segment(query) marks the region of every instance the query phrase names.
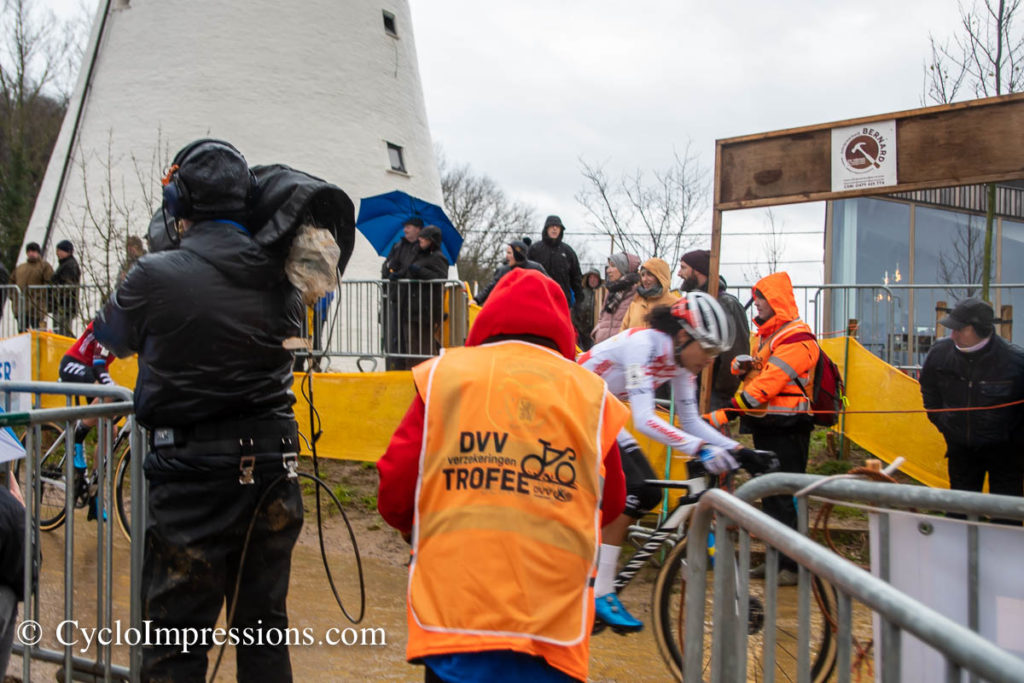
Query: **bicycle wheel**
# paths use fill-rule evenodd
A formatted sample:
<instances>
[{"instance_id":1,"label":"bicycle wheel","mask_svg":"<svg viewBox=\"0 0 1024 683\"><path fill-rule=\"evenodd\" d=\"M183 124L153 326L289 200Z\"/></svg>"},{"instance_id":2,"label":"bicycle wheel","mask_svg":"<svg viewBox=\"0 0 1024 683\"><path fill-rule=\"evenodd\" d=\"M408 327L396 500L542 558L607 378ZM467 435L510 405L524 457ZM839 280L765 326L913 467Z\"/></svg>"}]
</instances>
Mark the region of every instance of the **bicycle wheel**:
<instances>
[{"instance_id":1,"label":"bicycle wheel","mask_svg":"<svg viewBox=\"0 0 1024 683\"><path fill-rule=\"evenodd\" d=\"M130 468L131 458L130 441L127 434L122 434L115 443L112 452L111 462L117 462L115 478L115 499L118 523L122 532L127 539L131 542L131 504L132 482Z\"/></svg>"},{"instance_id":2,"label":"bicycle wheel","mask_svg":"<svg viewBox=\"0 0 1024 683\"><path fill-rule=\"evenodd\" d=\"M652 608L655 639L662 657L676 680L683 681L683 656L685 621L686 557L686 540L674 548L659 573L654 587ZM812 584L810 643L811 681L826 681L834 670L836 661L836 644L831 625L835 620L838 610L835 588L815 575ZM797 588L778 588L776 613L774 658L775 662L774 680L797 680L798 628ZM764 581L750 580L747 656L747 680L759 681L763 678L763 654L766 629L773 627L764 623ZM708 571L705 604L702 679L710 676L713 594L713 572Z\"/></svg>"},{"instance_id":3,"label":"bicycle wheel","mask_svg":"<svg viewBox=\"0 0 1024 683\"><path fill-rule=\"evenodd\" d=\"M65 504L67 487L64 474L65 453L64 431L53 423L40 424L39 464L36 475L41 477L41 492L38 521L40 530L50 531L60 527L64 523L66 511ZM24 485L24 464L20 459L15 466L15 474L20 484ZM22 438L22 445L27 442L27 433Z\"/></svg>"}]
</instances>

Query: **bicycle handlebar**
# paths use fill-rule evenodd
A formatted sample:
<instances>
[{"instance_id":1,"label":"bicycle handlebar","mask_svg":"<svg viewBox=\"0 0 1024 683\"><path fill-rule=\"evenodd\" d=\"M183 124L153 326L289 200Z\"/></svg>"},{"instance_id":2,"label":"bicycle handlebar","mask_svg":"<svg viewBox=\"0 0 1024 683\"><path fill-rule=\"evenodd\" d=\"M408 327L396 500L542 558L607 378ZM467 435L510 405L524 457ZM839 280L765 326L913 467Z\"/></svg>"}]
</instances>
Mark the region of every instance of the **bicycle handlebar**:
<instances>
[{"instance_id":1,"label":"bicycle handlebar","mask_svg":"<svg viewBox=\"0 0 1024 683\"><path fill-rule=\"evenodd\" d=\"M753 476L757 476L763 474L778 471L781 466L776 454L772 451L742 448L737 451L734 454L741 467Z\"/></svg>"}]
</instances>

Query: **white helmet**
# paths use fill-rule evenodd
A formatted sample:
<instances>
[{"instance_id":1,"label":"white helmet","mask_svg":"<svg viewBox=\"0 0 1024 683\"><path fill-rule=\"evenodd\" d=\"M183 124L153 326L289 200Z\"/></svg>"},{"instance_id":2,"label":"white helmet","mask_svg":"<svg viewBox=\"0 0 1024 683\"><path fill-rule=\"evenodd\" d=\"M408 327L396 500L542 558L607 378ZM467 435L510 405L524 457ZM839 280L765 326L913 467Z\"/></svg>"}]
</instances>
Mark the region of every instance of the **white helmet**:
<instances>
[{"instance_id":1,"label":"white helmet","mask_svg":"<svg viewBox=\"0 0 1024 683\"><path fill-rule=\"evenodd\" d=\"M672 305L672 314L677 319L683 330L704 349L718 354L726 351L733 346L734 332L723 309L713 296L701 291L690 291Z\"/></svg>"}]
</instances>

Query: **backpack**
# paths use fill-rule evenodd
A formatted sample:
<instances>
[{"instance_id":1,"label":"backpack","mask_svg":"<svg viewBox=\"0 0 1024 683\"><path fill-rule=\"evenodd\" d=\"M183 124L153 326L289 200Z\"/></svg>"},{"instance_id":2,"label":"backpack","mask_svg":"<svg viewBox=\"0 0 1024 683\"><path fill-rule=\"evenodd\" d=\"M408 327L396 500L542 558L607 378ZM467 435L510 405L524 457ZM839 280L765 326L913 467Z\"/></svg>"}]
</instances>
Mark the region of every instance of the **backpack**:
<instances>
[{"instance_id":1,"label":"backpack","mask_svg":"<svg viewBox=\"0 0 1024 683\"><path fill-rule=\"evenodd\" d=\"M845 393L845 387L841 373L838 367L824 351L813 335L808 333L798 333L780 342L784 344L810 340L814 340L819 350L819 357L814 369L814 378L810 395L805 388L801 387L804 394L810 400L813 422L816 425L831 427L838 423L840 413L846 404Z\"/></svg>"},{"instance_id":2,"label":"backpack","mask_svg":"<svg viewBox=\"0 0 1024 683\"><path fill-rule=\"evenodd\" d=\"M811 408L814 412L813 417L814 424L829 427L834 426L839 420L839 412L843 410L845 402L845 388L841 372L837 366L818 344L819 357L814 370L814 379L812 387L812 392L808 397L811 402Z\"/></svg>"}]
</instances>

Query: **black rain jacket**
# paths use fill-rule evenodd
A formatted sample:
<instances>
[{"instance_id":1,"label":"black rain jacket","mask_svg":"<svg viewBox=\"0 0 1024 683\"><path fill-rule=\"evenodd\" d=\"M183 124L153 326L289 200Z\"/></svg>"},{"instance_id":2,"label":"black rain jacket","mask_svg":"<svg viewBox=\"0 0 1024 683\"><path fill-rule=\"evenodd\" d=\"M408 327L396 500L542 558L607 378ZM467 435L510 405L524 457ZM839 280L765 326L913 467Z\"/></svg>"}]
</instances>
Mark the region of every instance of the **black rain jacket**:
<instances>
[{"instance_id":1,"label":"black rain jacket","mask_svg":"<svg viewBox=\"0 0 1024 683\"><path fill-rule=\"evenodd\" d=\"M992 406L1024 399L1024 349L1009 343L995 334L983 349L971 354L957 350L951 338L940 339L931 349L925 359L920 376L920 381L924 407L928 409ZM1024 446L1024 404L992 410L928 413L929 420L938 428L948 443L972 448L1011 443Z\"/></svg>"},{"instance_id":2,"label":"black rain jacket","mask_svg":"<svg viewBox=\"0 0 1024 683\"><path fill-rule=\"evenodd\" d=\"M139 370L134 396L136 416L145 427L186 427L198 422L257 419L293 419L292 354L281 345L286 338L299 336L304 310L300 296L285 277L282 257L260 245L236 223L210 220L196 223L184 235L179 249L142 256L95 321L95 338L119 357L139 354Z\"/></svg>"},{"instance_id":3,"label":"black rain jacket","mask_svg":"<svg viewBox=\"0 0 1024 683\"><path fill-rule=\"evenodd\" d=\"M583 295L582 280L582 275L577 255L572 248L563 243L564 228L556 239L552 239L547 235L546 230L542 232L542 241L531 243L527 255L528 259L536 262L542 266L549 277L559 284L571 309L581 301Z\"/></svg>"}]
</instances>

